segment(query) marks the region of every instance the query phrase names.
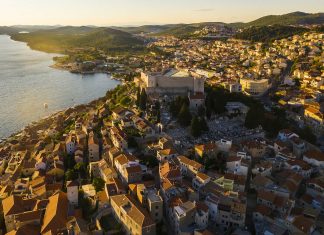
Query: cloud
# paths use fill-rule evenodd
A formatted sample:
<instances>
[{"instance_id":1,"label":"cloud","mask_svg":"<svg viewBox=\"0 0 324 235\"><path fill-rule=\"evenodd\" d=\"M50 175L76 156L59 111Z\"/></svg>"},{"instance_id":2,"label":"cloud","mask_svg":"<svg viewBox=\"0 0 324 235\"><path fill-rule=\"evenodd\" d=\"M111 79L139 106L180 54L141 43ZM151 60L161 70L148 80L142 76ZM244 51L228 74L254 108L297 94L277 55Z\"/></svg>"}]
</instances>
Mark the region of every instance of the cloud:
<instances>
[{"instance_id":1,"label":"cloud","mask_svg":"<svg viewBox=\"0 0 324 235\"><path fill-rule=\"evenodd\" d=\"M197 9L194 11L201 12L210 12L216 10L213 8L204 8L202 9Z\"/></svg>"}]
</instances>

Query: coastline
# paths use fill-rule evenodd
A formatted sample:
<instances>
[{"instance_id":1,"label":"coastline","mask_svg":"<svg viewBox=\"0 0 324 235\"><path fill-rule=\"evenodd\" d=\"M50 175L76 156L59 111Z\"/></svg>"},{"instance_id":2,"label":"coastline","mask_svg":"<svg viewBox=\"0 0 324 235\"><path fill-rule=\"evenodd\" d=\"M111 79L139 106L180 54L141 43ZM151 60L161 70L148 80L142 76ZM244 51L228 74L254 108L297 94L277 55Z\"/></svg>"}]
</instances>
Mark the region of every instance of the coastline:
<instances>
[{"instance_id":1,"label":"coastline","mask_svg":"<svg viewBox=\"0 0 324 235\"><path fill-rule=\"evenodd\" d=\"M9 142L20 138L25 130L28 129L36 128L38 126L42 124L40 123L52 121L60 115L67 115L66 112L69 111L76 111L82 108L82 109L86 109L92 106L94 102L98 102L106 96L102 96L83 104L79 104L75 106L69 107L61 110L55 111L52 113L37 120L30 123L25 126L20 130L14 132L7 137L0 139L0 147L5 145Z\"/></svg>"},{"instance_id":2,"label":"coastline","mask_svg":"<svg viewBox=\"0 0 324 235\"><path fill-rule=\"evenodd\" d=\"M28 128L31 128L38 125L42 122L45 122L50 120L61 114L64 115L67 111L72 109L76 110L82 107L86 108L90 106L91 106L92 103L97 102L104 98L106 96L102 96L85 103L79 104L74 106L68 107L67 108L55 111L52 113L32 122L24 126L21 130L15 131L8 136L0 139L0 146L5 144L12 139L21 135L24 130ZM65 69L60 68L53 65L52 65L48 67L50 67L54 69L56 69L64 71L72 72ZM122 83L122 79L119 79L114 77L109 73L105 73L111 75L111 79L120 82L121 85ZM91 74L98 74L103 72L95 72ZM107 93L110 90L115 89L113 88L106 90ZM86 74L84 73L78 73L81 74Z\"/></svg>"},{"instance_id":3,"label":"coastline","mask_svg":"<svg viewBox=\"0 0 324 235\"><path fill-rule=\"evenodd\" d=\"M76 69L68 68L67 66L56 63L55 62L54 58L56 57L60 57L67 56L67 55L60 51L54 52L56 51L50 51L42 50L34 48L27 42L18 40L12 37L12 35L7 35L12 41L23 43L32 50L35 51L45 53L52 55L56 55L52 57L53 64L48 67L56 69L63 71L68 71L68 72L77 74L86 75L100 73L111 75L111 73L107 71L98 70L88 71L82 71L78 69ZM120 81L119 80L112 77L112 79L116 80Z\"/></svg>"},{"instance_id":4,"label":"coastline","mask_svg":"<svg viewBox=\"0 0 324 235\"><path fill-rule=\"evenodd\" d=\"M102 73L101 74L113 75L110 72L106 71L98 70L88 71L72 70L74 69L65 68L64 66L54 63L55 64L48 66L51 68L63 71L67 71L71 73L85 75L98 74ZM118 79L113 77L114 76L110 76L112 77L112 79L120 81Z\"/></svg>"},{"instance_id":5,"label":"coastline","mask_svg":"<svg viewBox=\"0 0 324 235\"><path fill-rule=\"evenodd\" d=\"M122 79L114 77L112 73L108 71L104 71L99 69L96 69L92 71L82 71L73 69L66 66L55 63L55 62L54 58L57 57L63 56L67 56L67 54L65 54L62 52L57 51L57 52L42 50L41 50L34 48L27 43L28 42L18 40L12 37L12 35L7 35L10 39L16 42L24 43L29 49L35 51L45 53L52 55L56 55L52 57L53 64L49 66L51 68L63 71L67 71L71 73L83 75L100 74L100 73L103 74L111 75L111 79L122 82Z\"/></svg>"},{"instance_id":6,"label":"coastline","mask_svg":"<svg viewBox=\"0 0 324 235\"><path fill-rule=\"evenodd\" d=\"M58 115L63 114L68 110L77 110L81 107L87 107L94 102L98 101L106 95L104 93L103 96L90 98L84 102L78 102L78 104L70 105L66 105L65 107L52 110L43 116L41 115L33 120L32 118L30 122L26 122L26 125L19 125L15 127L3 132L3 134L0 138L0 146L5 144L9 142L14 139L19 139L19 135L23 133L26 128L31 128L38 125L43 122L47 122L51 120L56 118ZM63 56L63 54L56 54L38 50L31 48L26 42L15 40L9 35L3 35L8 37L9 39L16 42L25 44L29 49L35 51L45 53L50 55L53 64L45 67L49 67L52 69L60 70L69 72L73 73L68 70L55 65L53 60L54 56ZM94 74L92 75L101 74L108 74L110 78L109 79L113 80L118 81L117 85L121 83L121 79L117 79L109 73L99 72L95 71L91 73L77 73L80 74ZM112 88L105 89L105 92L115 88L111 87Z\"/></svg>"}]
</instances>

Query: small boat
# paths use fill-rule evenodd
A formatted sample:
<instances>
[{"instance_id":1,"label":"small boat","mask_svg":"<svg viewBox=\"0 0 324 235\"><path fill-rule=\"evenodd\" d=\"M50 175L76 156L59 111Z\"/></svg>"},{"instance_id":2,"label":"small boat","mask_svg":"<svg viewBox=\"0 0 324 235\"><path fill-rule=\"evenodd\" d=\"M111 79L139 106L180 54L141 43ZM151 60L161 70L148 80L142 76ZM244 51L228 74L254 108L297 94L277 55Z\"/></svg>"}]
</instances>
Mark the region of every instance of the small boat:
<instances>
[{"instance_id":1,"label":"small boat","mask_svg":"<svg viewBox=\"0 0 324 235\"><path fill-rule=\"evenodd\" d=\"M48 108L48 104L46 103L44 103L44 108L47 109Z\"/></svg>"}]
</instances>

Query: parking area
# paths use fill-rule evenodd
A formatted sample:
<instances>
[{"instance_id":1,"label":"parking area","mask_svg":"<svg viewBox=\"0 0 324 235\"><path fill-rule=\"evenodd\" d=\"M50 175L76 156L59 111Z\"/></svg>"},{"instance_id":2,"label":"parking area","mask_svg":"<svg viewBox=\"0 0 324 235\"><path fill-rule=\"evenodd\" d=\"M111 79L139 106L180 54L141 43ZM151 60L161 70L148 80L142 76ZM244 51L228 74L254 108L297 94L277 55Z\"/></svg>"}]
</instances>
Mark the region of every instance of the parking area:
<instances>
[{"instance_id":1,"label":"parking area","mask_svg":"<svg viewBox=\"0 0 324 235\"><path fill-rule=\"evenodd\" d=\"M182 147L189 148L196 144L205 142L213 141L217 141L221 139L226 139L234 141L232 143L238 143L243 140L264 137L264 132L260 129L255 129L251 130L247 129L244 125L244 121L241 117L231 119L226 116L222 116L207 121L208 126L210 131L204 134L198 138L193 138L190 134L190 127L186 128L182 128L175 120L169 121L167 127L164 131L175 140Z\"/></svg>"},{"instance_id":2,"label":"parking area","mask_svg":"<svg viewBox=\"0 0 324 235\"><path fill-rule=\"evenodd\" d=\"M246 128L244 125L244 121L241 117L231 119L225 116L217 118L208 121L208 125L210 130L210 132L205 136L213 140L226 139L232 140L234 143L242 141L242 140L255 138L262 137L264 136L264 132L260 129L255 129L251 130Z\"/></svg>"}]
</instances>

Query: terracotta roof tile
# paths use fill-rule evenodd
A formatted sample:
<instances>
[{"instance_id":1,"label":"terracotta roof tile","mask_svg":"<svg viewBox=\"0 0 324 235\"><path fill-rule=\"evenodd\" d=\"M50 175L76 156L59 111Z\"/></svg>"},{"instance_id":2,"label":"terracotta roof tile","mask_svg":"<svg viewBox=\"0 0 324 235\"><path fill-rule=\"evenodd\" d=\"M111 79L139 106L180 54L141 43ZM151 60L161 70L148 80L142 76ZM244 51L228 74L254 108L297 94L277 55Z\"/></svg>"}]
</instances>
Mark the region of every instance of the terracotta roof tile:
<instances>
[{"instance_id":1,"label":"terracotta roof tile","mask_svg":"<svg viewBox=\"0 0 324 235\"><path fill-rule=\"evenodd\" d=\"M147 211L144 210L141 206L137 204L133 198L131 198L131 196L123 194L124 195L116 195L111 197L111 201L115 203L119 208L123 208L128 216L139 226L141 227L145 227L150 226L155 224L151 217L150 216Z\"/></svg>"},{"instance_id":2,"label":"terracotta roof tile","mask_svg":"<svg viewBox=\"0 0 324 235\"><path fill-rule=\"evenodd\" d=\"M42 226L41 229L41 233L51 232L50 231L55 234L56 234L59 229L65 228L67 222L68 214L67 216L68 210L68 201L67 196L64 192L59 192L49 198L49 202L46 208Z\"/></svg>"}]
</instances>

